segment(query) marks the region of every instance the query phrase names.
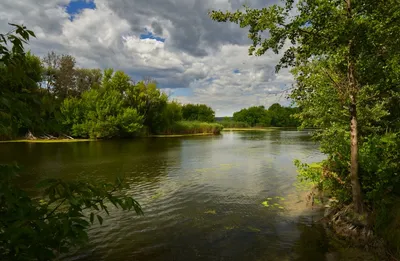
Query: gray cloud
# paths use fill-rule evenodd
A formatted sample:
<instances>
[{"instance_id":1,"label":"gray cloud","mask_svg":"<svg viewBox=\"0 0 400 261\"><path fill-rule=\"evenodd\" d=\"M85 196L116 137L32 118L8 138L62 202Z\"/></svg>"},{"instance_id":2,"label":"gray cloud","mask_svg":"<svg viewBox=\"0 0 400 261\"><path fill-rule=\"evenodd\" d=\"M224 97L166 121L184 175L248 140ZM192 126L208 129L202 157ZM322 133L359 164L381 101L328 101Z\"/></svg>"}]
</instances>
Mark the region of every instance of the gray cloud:
<instances>
[{"instance_id":1,"label":"gray cloud","mask_svg":"<svg viewBox=\"0 0 400 261\"><path fill-rule=\"evenodd\" d=\"M275 102L288 103L284 98L273 95L292 82L292 76L286 71L275 74L274 67L279 59L277 55L270 53L260 57L248 57L248 42L246 29L241 29L236 25L228 23L219 23L212 21L207 14L210 9L235 10L247 2L250 6L259 8L279 1L277 0L155 0L95 0L96 10L83 9L71 22L65 8L70 0L1 0L0 5L0 31L5 32L9 30L8 22L25 24L36 33L37 39L32 40L29 47L35 54L42 56L52 50L61 53L67 53L76 57L79 66L86 67L112 68L125 71L135 80L140 80L144 77L149 76L157 80L159 86L181 102L207 103L217 111L217 115L231 115L234 110L253 105L263 105L268 106ZM140 34L144 33L146 28L155 35L166 38L165 44L152 39L140 39ZM189 88L194 95L188 96L179 95L178 88ZM237 68L240 73L232 73Z\"/></svg>"},{"instance_id":2,"label":"gray cloud","mask_svg":"<svg viewBox=\"0 0 400 261\"><path fill-rule=\"evenodd\" d=\"M154 21L153 21L151 25L153 30L156 35L162 35L163 31L162 27L161 26L158 22Z\"/></svg>"},{"instance_id":3,"label":"gray cloud","mask_svg":"<svg viewBox=\"0 0 400 261\"><path fill-rule=\"evenodd\" d=\"M208 55L210 51L219 48L221 44L229 43L240 44L249 44L247 37L247 32L235 25L218 23L211 20L208 15L208 11L213 9L232 10L242 7L244 3L248 3L250 6L261 7L278 2L277 0L266 1L258 0L251 1L239 0L228 1L224 3L220 1L214 0L137 0L133 1L129 0L114 0L109 2L109 7L122 18L127 20L132 26L138 24L137 16L155 19L161 28L169 32L168 46L175 50L184 51L194 56L199 57Z\"/></svg>"}]
</instances>

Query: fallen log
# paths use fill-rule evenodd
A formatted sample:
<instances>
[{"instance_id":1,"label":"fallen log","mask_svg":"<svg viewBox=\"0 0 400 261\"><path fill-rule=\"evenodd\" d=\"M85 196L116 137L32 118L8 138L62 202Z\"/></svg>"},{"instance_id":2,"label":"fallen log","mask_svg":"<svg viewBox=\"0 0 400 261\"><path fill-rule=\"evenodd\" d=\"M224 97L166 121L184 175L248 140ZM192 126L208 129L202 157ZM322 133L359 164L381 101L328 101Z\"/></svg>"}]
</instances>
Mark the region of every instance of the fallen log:
<instances>
[{"instance_id":1,"label":"fallen log","mask_svg":"<svg viewBox=\"0 0 400 261\"><path fill-rule=\"evenodd\" d=\"M31 140L37 140L37 137L36 137L32 134L30 130L28 130L27 134L25 136L26 139Z\"/></svg>"},{"instance_id":2,"label":"fallen log","mask_svg":"<svg viewBox=\"0 0 400 261\"><path fill-rule=\"evenodd\" d=\"M73 140L71 139L75 139L74 138L65 134L63 134L61 135L67 138Z\"/></svg>"}]
</instances>

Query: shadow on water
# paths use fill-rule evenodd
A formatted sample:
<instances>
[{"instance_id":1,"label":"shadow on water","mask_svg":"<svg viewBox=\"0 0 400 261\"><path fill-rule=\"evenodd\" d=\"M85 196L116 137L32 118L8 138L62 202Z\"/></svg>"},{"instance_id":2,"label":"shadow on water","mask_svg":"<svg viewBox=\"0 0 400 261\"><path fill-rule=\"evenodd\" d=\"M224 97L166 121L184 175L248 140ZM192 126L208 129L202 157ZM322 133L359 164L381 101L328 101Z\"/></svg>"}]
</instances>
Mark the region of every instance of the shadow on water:
<instances>
[{"instance_id":1,"label":"shadow on water","mask_svg":"<svg viewBox=\"0 0 400 261\"><path fill-rule=\"evenodd\" d=\"M175 139L165 139L155 142L150 139L138 139L136 140L122 140L67 143L10 143L0 144L0 163L4 163L17 162L21 169L21 185L25 188L31 188L40 180L46 178L62 178L66 180L83 179L93 179L110 182L114 181L116 176L128 176L139 179L150 179L165 174L164 169L171 158L179 158L172 155L179 152L181 144L181 140Z\"/></svg>"},{"instance_id":2,"label":"shadow on water","mask_svg":"<svg viewBox=\"0 0 400 261\"><path fill-rule=\"evenodd\" d=\"M158 138L77 143L26 144L22 143L0 144L0 159L4 162L18 161L24 167L20 182L25 187L30 189L38 180L49 177L59 177L67 180L88 179L95 181L113 181L116 176L126 176L130 186L125 192L135 197L142 205L145 215L140 217L133 213L113 210L102 226L95 225L89 230L90 244L83 249L78 250L63 258L67 260L105 261L140 260L283 260L301 261L306 260L323 260L326 249L323 232L311 224L315 214L298 211L294 212L289 208L266 207L261 203L268 198L282 197L282 207L297 203L293 183L297 180L293 159L310 160L320 160L323 156L317 150L318 146L310 141L306 132L276 130L268 132L227 132L220 136L204 137Z\"/></svg>"}]
</instances>

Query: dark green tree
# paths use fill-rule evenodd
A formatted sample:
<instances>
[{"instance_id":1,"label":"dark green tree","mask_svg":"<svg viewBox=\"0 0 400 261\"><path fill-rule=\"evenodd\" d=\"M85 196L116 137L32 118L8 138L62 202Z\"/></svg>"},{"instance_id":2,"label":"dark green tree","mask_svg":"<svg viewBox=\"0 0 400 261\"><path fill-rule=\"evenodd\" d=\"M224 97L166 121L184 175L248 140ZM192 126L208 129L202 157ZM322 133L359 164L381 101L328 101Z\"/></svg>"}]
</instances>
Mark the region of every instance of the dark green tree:
<instances>
[{"instance_id":1,"label":"dark green tree","mask_svg":"<svg viewBox=\"0 0 400 261\"><path fill-rule=\"evenodd\" d=\"M182 107L182 111L183 119L189 121L215 122L215 113L211 108L204 104L187 104L183 106Z\"/></svg>"}]
</instances>

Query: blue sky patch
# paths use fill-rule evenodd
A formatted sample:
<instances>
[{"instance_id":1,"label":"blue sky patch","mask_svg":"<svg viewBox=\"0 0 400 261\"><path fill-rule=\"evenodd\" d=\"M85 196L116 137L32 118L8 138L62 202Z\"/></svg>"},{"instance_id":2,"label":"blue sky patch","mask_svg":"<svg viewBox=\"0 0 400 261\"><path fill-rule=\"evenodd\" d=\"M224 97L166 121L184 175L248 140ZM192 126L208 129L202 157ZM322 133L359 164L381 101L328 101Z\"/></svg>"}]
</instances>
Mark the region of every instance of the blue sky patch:
<instances>
[{"instance_id":1,"label":"blue sky patch","mask_svg":"<svg viewBox=\"0 0 400 261\"><path fill-rule=\"evenodd\" d=\"M74 19L74 15L75 15L81 12L81 10L86 9L95 9L96 7L96 5L93 0L80 0L76 1L72 1L66 6L66 10L69 15L70 15L69 19L72 21Z\"/></svg>"},{"instance_id":2,"label":"blue sky patch","mask_svg":"<svg viewBox=\"0 0 400 261\"><path fill-rule=\"evenodd\" d=\"M140 35L140 39L154 39L161 42L165 42L165 38L160 37L155 35L151 32L146 29L145 28L145 33L141 34Z\"/></svg>"},{"instance_id":3,"label":"blue sky patch","mask_svg":"<svg viewBox=\"0 0 400 261\"><path fill-rule=\"evenodd\" d=\"M174 88L173 95L172 93L171 97L184 96L192 96L193 94L193 93L192 89L188 88L176 88L175 90Z\"/></svg>"},{"instance_id":4,"label":"blue sky patch","mask_svg":"<svg viewBox=\"0 0 400 261\"><path fill-rule=\"evenodd\" d=\"M236 69L234 70L233 71L234 74L239 74L240 72L240 70L238 69Z\"/></svg>"}]
</instances>

